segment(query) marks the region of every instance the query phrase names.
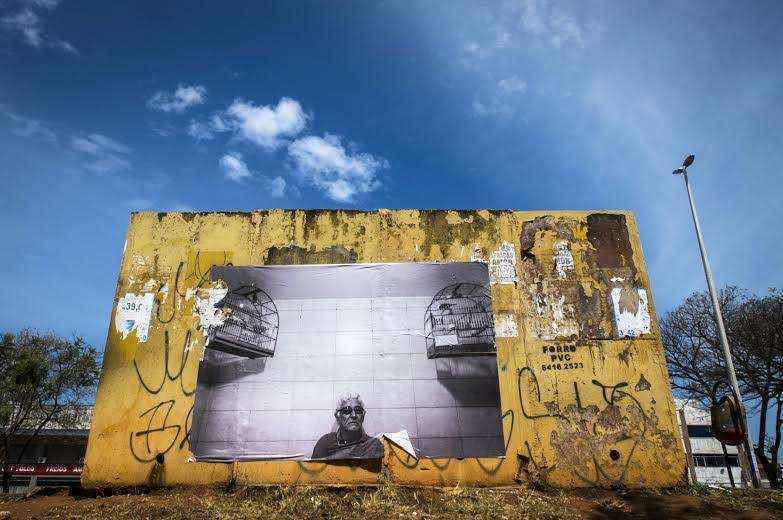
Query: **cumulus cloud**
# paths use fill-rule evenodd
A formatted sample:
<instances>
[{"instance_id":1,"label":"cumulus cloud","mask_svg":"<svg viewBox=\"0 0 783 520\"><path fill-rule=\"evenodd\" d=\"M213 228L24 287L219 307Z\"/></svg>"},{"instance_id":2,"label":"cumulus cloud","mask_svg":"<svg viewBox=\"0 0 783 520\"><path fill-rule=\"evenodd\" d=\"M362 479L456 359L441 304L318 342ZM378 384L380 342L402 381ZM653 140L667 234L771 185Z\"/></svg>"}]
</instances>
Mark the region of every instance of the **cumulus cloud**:
<instances>
[{"instance_id":1,"label":"cumulus cloud","mask_svg":"<svg viewBox=\"0 0 783 520\"><path fill-rule=\"evenodd\" d=\"M210 125L206 123L194 120L191 120L187 128L187 134L197 140L210 140L214 138L214 132Z\"/></svg>"},{"instance_id":2,"label":"cumulus cloud","mask_svg":"<svg viewBox=\"0 0 783 520\"><path fill-rule=\"evenodd\" d=\"M132 151L130 148L110 138L100 134L78 134L71 137L70 147L88 158L83 164L83 167L90 171L98 173L107 173L129 169L131 165L127 157Z\"/></svg>"},{"instance_id":3,"label":"cumulus cloud","mask_svg":"<svg viewBox=\"0 0 783 520\"><path fill-rule=\"evenodd\" d=\"M235 100L225 113L224 118L218 118L218 121L231 128L236 130L239 136L265 149L274 150L286 143L285 137L292 137L298 134L305 128L308 118L298 101L290 98L283 98L274 106L256 106L251 102L246 102L240 99Z\"/></svg>"},{"instance_id":4,"label":"cumulus cloud","mask_svg":"<svg viewBox=\"0 0 783 520\"><path fill-rule=\"evenodd\" d=\"M254 176L253 174L249 169L247 165L242 158L242 154L238 152L229 152L220 159L219 163L227 179L237 182L242 182Z\"/></svg>"},{"instance_id":5,"label":"cumulus cloud","mask_svg":"<svg viewBox=\"0 0 783 520\"><path fill-rule=\"evenodd\" d=\"M306 181L324 192L327 197L340 202L350 202L359 194L371 192L380 186L378 173L389 166L386 160L367 153L360 153L347 148L338 136L333 135L296 137L306 128L310 118L298 101L284 96L276 104L260 105L238 98L225 110L213 114L208 120L191 119L186 132L196 140L212 140L218 133L231 132L234 145L250 143L270 153L284 147L291 164ZM267 177L251 170L239 152L229 151L219 159L219 166L228 180L239 182L251 179L261 184L271 197L283 197L290 187L282 176Z\"/></svg>"},{"instance_id":6,"label":"cumulus cloud","mask_svg":"<svg viewBox=\"0 0 783 520\"><path fill-rule=\"evenodd\" d=\"M274 198L280 198L284 196L287 184L285 180L282 177L278 176L273 178L265 180L265 188L270 196Z\"/></svg>"},{"instance_id":7,"label":"cumulus cloud","mask_svg":"<svg viewBox=\"0 0 783 520\"><path fill-rule=\"evenodd\" d=\"M180 85L173 93L165 91L158 91L147 101L147 106L152 109L164 112L173 112L180 113L184 111L189 107L199 105L206 101L206 87L199 85L186 86Z\"/></svg>"},{"instance_id":8,"label":"cumulus cloud","mask_svg":"<svg viewBox=\"0 0 783 520\"><path fill-rule=\"evenodd\" d=\"M339 202L351 202L357 194L370 192L381 186L377 176L381 170L388 168L388 163L385 159L376 157L368 153L351 153L345 149L338 136L327 134L323 137L309 136L295 140L288 146L288 152L298 170L315 186L324 191L329 198Z\"/></svg>"},{"instance_id":9,"label":"cumulus cloud","mask_svg":"<svg viewBox=\"0 0 783 520\"><path fill-rule=\"evenodd\" d=\"M230 151L220 159L219 164L227 179L241 183L247 180L254 179L260 182L267 194L275 198L279 198L284 196L287 184L285 180L279 176L270 178L258 175L249 169L240 152Z\"/></svg>"}]
</instances>

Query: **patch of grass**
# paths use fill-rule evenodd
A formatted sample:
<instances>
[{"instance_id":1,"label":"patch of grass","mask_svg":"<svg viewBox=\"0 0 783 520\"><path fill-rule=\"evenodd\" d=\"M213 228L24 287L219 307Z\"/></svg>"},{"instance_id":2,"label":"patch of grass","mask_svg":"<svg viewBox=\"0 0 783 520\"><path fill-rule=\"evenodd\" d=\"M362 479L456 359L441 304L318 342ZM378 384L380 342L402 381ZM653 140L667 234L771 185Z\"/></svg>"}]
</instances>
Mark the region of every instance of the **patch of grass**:
<instances>
[{"instance_id":1,"label":"patch of grass","mask_svg":"<svg viewBox=\"0 0 783 520\"><path fill-rule=\"evenodd\" d=\"M376 487L341 488L296 486L287 487L181 488L154 490L144 494L115 494L111 496L76 500L53 508L39 517L68 519L75 518L95 519L110 518L114 520L144 518L150 519L179 518L191 520L252 518L305 520L332 518L365 520L386 519L540 519L582 519L594 511L612 517L626 517L640 514L638 507L659 512L685 498L695 506L690 517L702 517L706 511L715 510L743 512L764 511L783 518L783 492L748 490L727 491L704 487L655 490L589 490L575 491L551 489L542 490L524 487L492 488L433 488L397 486L387 481Z\"/></svg>"}]
</instances>

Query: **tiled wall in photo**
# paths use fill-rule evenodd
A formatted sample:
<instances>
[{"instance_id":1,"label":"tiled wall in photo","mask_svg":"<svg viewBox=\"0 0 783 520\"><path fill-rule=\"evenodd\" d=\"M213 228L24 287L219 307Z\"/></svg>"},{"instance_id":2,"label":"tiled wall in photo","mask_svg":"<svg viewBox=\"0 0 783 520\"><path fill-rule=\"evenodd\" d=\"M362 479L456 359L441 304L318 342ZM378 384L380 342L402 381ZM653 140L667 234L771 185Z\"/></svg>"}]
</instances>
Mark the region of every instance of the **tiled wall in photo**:
<instances>
[{"instance_id":1,"label":"tiled wall in photo","mask_svg":"<svg viewBox=\"0 0 783 520\"><path fill-rule=\"evenodd\" d=\"M191 439L193 452L200 458L283 457L309 458L318 437L337 428L333 414L338 397L347 394L360 394L366 409L364 428L370 435L407 430L420 456L441 457L501 456L505 453L501 426L497 364L495 356L474 356L428 359L423 334L423 320L433 295L409 297L292 299L275 301L279 314L279 336L273 358L246 359L208 349L200 368Z\"/></svg>"}]
</instances>

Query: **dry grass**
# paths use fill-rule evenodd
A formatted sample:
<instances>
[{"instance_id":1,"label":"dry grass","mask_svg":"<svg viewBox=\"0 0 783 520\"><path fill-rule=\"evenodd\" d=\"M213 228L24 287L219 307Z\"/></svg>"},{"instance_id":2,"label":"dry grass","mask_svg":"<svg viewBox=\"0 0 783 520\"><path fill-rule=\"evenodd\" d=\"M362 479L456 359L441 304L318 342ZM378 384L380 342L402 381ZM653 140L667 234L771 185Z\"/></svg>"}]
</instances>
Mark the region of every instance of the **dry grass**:
<instances>
[{"instance_id":1,"label":"dry grass","mask_svg":"<svg viewBox=\"0 0 783 520\"><path fill-rule=\"evenodd\" d=\"M81 498L64 495L15 501L0 499L0 510L10 510L13 518L113 519L161 518L204 519L263 518L268 519L303 519L331 518L368 520L394 518L417 519L497 519L641 518L783 518L783 492L744 491L730 492L705 488L682 488L660 491L591 490L567 491L521 487L499 488L414 488L383 484L374 488L281 487L244 488L229 490L215 487L203 488L180 488L129 492L94 498Z\"/></svg>"}]
</instances>

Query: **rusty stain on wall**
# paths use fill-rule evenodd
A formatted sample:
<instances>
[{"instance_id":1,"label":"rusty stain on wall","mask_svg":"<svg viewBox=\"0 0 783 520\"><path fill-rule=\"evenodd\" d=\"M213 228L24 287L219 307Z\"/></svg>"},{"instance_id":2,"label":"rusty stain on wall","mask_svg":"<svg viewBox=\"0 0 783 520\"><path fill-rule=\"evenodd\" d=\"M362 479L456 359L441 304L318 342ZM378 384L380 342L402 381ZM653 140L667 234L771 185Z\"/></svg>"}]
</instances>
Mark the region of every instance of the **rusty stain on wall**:
<instances>
[{"instance_id":1,"label":"rusty stain on wall","mask_svg":"<svg viewBox=\"0 0 783 520\"><path fill-rule=\"evenodd\" d=\"M308 211L267 210L244 213L134 213L129 224L82 480L87 487L146 484L161 456L166 471L154 471L156 484L204 484L231 481L249 484L335 483L374 484L384 477L403 484L442 485L500 485L513 483L521 475L557 486L660 486L681 482L684 466L666 367L654 317L654 307L633 214L625 212L560 212L388 210L369 212L318 210ZM381 464L284 461L218 463L194 462L188 441L195 403L196 383L206 328L213 317L202 312L221 289L209 280L212 265L244 265L452 261L485 260L496 265L499 283L492 285L493 318L500 331L496 343L506 457L497 459L418 459L389 442ZM113 326L130 294L152 294L148 341Z\"/></svg>"}]
</instances>

